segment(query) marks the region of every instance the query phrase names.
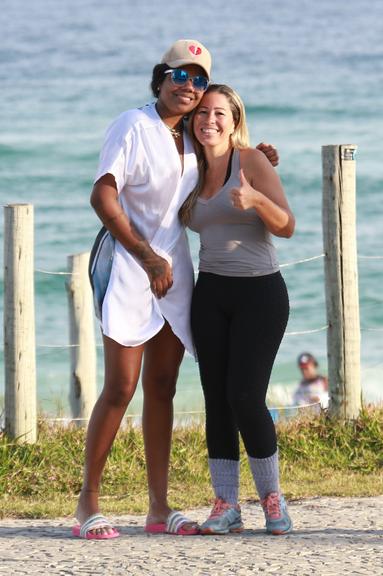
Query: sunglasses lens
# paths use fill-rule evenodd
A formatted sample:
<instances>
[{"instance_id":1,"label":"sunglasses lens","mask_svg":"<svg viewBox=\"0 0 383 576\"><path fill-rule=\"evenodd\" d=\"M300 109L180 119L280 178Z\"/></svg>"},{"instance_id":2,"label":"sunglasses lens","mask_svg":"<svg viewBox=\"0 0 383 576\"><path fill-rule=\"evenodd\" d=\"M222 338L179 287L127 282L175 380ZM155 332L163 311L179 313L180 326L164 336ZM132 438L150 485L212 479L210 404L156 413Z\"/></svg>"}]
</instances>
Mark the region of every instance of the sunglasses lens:
<instances>
[{"instance_id":1,"label":"sunglasses lens","mask_svg":"<svg viewBox=\"0 0 383 576\"><path fill-rule=\"evenodd\" d=\"M189 75L187 71L180 69L174 69L172 73L172 79L175 84L183 85L184 84L188 81Z\"/></svg>"},{"instance_id":2,"label":"sunglasses lens","mask_svg":"<svg viewBox=\"0 0 383 576\"><path fill-rule=\"evenodd\" d=\"M207 89L209 82L207 78L203 76L199 76L191 77L189 76L188 72L182 69L174 69L171 73L171 78L174 84L179 85L184 85L191 78L194 89L200 91L204 91Z\"/></svg>"},{"instance_id":3,"label":"sunglasses lens","mask_svg":"<svg viewBox=\"0 0 383 576\"><path fill-rule=\"evenodd\" d=\"M208 85L208 80L206 77L202 76L195 76L193 79L193 85L196 90L204 91L207 89Z\"/></svg>"}]
</instances>

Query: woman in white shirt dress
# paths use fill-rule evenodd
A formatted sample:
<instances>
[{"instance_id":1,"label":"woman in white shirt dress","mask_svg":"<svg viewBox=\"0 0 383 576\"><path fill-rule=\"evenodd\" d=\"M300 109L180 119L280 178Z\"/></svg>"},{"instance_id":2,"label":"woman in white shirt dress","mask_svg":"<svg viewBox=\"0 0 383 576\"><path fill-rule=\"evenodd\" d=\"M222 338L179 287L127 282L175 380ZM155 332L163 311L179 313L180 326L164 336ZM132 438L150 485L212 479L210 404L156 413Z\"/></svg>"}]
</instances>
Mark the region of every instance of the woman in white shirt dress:
<instances>
[{"instance_id":1,"label":"woman in white shirt dress","mask_svg":"<svg viewBox=\"0 0 383 576\"><path fill-rule=\"evenodd\" d=\"M108 454L128 405L134 394L141 371L144 400L142 421L147 468L149 507L145 528L146 532L191 535L199 533L198 525L169 508L167 501L168 474L173 416L173 400L179 368L185 349L194 355L190 326L190 305L194 276L186 234L178 218L178 210L195 185L197 178L197 164L192 144L184 128L184 119L200 102L210 78L211 57L206 48L195 40L177 40L153 69L151 88L157 99L155 103L123 113L112 123L107 132L91 197L91 204L104 225L115 240L113 262L109 282L100 312L103 337L105 366L104 388L93 410L87 433L84 479L76 513L78 524L72 528L73 535L89 539L107 539L117 537L119 533L99 511L98 496L101 478ZM278 162L275 150L265 144L264 150L272 162Z\"/></svg>"}]
</instances>

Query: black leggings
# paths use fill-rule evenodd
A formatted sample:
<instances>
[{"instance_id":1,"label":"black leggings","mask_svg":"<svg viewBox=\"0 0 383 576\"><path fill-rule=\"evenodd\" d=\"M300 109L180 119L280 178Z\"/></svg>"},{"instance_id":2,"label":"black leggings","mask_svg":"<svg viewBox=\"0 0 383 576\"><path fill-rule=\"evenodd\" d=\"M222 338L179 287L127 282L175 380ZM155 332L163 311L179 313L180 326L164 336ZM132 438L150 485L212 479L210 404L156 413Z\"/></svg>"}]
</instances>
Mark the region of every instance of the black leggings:
<instances>
[{"instance_id":1,"label":"black leggings","mask_svg":"<svg viewBox=\"0 0 383 576\"><path fill-rule=\"evenodd\" d=\"M248 455L257 458L265 458L275 454L277 447L275 427L265 402L266 395L273 364L288 321L289 303L285 282L279 272L259 277L232 277L200 272L193 295L191 314L192 330L197 353L206 409L206 433L209 458L239 460L239 432L243 440Z\"/></svg>"}]
</instances>

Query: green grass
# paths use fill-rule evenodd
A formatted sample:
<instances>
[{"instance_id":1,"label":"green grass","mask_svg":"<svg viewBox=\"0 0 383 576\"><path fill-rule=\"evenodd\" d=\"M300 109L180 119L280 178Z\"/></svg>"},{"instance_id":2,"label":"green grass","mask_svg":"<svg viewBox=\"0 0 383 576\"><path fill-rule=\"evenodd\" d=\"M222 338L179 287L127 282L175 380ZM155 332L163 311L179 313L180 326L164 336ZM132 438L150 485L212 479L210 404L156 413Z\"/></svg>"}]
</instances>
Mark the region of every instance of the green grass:
<instances>
[{"instance_id":1,"label":"green grass","mask_svg":"<svg viewBox=\"0 0 383 576\"><path fill-rule=\"evenodd\" d=\"M343 496L367 496L383 494L383 407L364 409L357 421L342 423L323 415L291 421L277 426L281 468L281 485L288 499L326 495ZM75 427L51 427L43 420L39 426L38 442L33 445L19 444L0 434L0 516L38 517L72 516L81 485L85 432ZM140 428L128 427L119 432L108 460L102 483L102 508L105 513L145 513L147 506L147 494L143 440ZM210 504L212 497L208 469L203 425L175 429L173 438L169 498L172 506L185 509ZM256 498L246 456L242 449L241 460L241 500Z\"/></svg>"}]
</instances>

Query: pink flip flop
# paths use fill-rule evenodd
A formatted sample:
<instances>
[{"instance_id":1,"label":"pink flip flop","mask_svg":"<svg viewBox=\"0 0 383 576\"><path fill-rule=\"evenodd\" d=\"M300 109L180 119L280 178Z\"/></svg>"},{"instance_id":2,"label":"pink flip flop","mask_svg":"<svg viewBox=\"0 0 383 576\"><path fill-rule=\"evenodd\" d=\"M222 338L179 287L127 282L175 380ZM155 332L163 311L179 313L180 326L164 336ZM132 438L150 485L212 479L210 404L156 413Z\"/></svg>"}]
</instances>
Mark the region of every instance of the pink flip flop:
<instances>
[{"instance_id":1,"label":"pink flip flop","mask_svg":"<svg viewBox=\"0 0 383 576\"><path fill-rule=\"evenodd\" d=\"M189 519L179 512L174 511L169 514L166 522L149 524L145 526L144 531L151 534L169 534L187 536L196 535L200 533L197 523ZM194 527L186 527L186 524L194 524Z\"/></svg>"},{"instance_id":2,"label":"pink flip flop","mask_svg":"<svg viewBox=\"0 0 383 576\"><path fill-rule=\"evenodd\" d=\"M72 528L72 534L73 536L91 540L106 540L118 537L119 533L102 514L97 513L92 515L81 525L80 524L76 525ZM91 531L99 528L111 528L112 532L108 533L96 534L91 532Z\"/></svg>"}]
</instances>

